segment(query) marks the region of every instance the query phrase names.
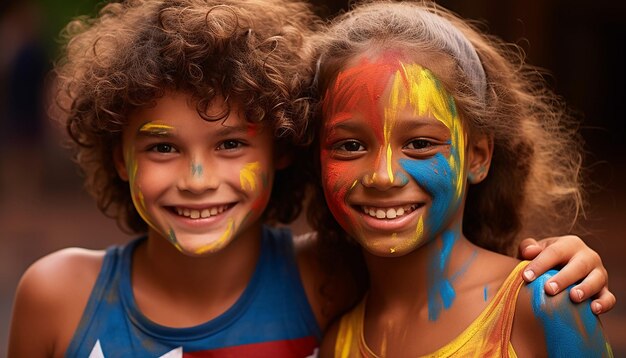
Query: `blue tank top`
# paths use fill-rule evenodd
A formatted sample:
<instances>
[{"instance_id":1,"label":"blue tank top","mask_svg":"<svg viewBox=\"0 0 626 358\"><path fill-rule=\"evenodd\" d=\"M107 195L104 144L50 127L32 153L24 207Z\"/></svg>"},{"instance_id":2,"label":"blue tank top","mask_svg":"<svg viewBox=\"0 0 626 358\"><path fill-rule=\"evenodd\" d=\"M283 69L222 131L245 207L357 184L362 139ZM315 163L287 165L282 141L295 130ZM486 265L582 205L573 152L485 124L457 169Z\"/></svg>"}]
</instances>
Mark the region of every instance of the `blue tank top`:
<instances>
[{"instance_id":1,"label":"blue tank top","mask_svg":"<svg viewBox=\"0 0 626 358\"><path fill-rule=\"evenodd\" d=\"M233 306L216 318L197 326L186 328L172 328L153 323L139 311L133 296L130 277L132 252L145 238L137 239L124 246L117 246L107 249L100 272L80 322L66 353L67 357L268 357L305 357L315 353L321 336L321 332L305 294L295 258L291 233L285 229L271 229L264 227L260 257L250 282Z\"/></svg>"}]
</instances>

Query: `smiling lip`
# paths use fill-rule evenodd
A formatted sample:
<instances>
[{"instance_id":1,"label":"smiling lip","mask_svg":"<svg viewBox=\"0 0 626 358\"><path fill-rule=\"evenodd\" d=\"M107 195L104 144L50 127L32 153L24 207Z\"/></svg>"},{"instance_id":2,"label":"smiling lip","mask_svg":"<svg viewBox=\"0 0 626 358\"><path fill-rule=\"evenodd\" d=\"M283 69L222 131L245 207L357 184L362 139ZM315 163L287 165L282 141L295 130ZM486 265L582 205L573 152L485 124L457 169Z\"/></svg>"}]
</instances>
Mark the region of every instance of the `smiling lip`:
<instances>
[{"instance_id":1,"label":"smiling lip","mask_svg":"<svg viewBox=\"0 0 626 358\"><path fill-rule=\"evenodd\" d=\"M359 213L359 216L366 226L373 230L388 231L397 231L405 228L407 225L412 223L420 214L425 204L423 203L412 203L408 204L383 206L357 205L353 205L353 209Z\"/></svg>"},{"instance_id":2,"label":"smiling lip","mask_svg":"<svg viewBox=\"0 0 626 358\"><path fill-rule=\"evenodd\" d=\"M168 206L166 207L170 213L178 219L189 224L204 224L216 222L225 216L224 214L231 210L237 203L228 203L226 204L208 205L200 206L202 205L190 206Z\"/></svg>"}]
</instances>

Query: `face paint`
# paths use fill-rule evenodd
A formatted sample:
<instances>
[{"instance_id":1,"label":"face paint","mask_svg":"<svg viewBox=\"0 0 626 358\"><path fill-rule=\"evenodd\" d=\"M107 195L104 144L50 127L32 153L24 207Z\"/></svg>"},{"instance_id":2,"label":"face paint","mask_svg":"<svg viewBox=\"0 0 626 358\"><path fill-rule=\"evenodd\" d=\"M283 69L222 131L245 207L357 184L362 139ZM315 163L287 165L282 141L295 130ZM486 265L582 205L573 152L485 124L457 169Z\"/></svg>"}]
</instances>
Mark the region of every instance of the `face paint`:
<instances>
[{"instance_id":1,"label":"face paint","mask_svg":"<svg viewBox=\"0 0 626 358\"><path fill-rule=\"evenodd\" d=\"M451 252L461 233L460 218L457 214L462 204L466 178L465 159L466 135L453 98L448 94L439 80L428 70L415 63L404 63L393 56L385 55L374 61L362 57L356 65L341 72L324 97L323 108L326 121L322 133L321 155L323 183L328 204L339 224L367 250L376 255L405 255L439 236L442 242L441 248L435 248L428 265L429 275L428 283L429 319L436 320L443 309L450 308L456 295L452 283L464 270L451 275L448 271ZM429 147L418 149L412 141L428 138ZM347 151L344 143L358 143L358 150ZM376 208L376 217L367 213L369 207Z\"/></svg>"},{"instance_id":2,"label":"face paint","mask_svg":"<svg viewBox=\"0 0 626 358\"><path fill-rule=\"evenodd\" d=\"M388 248L387 253L401 252L424 242L424 235L431 237L449 223L451 214L457 211L462 198L463 189L465 134L453 100L445 91L439 81L427 70L416 64L405 64L390 56L372 62L363 58L358 64L339 73L336 80L324 96L323 109L326 120L322 135L321 155L323 182L327 202L336 219L353 236L367 235L359 221L360 212L354 209L353 201L365 201L350 199L354 190L360 188L357 184L371 186L377 183L406 186L410 181L406 174L410 176L434 199L426 215L419 216L409 238L397 231L397 244ZM399 121L414 121L419 126L420 118L433 118L445 126L447 134L445 145L450 149L439 152L428 158L413 159L404 155L397 141L404 135L397 128ZM368 155L374 159L365 166L356 165L357 160L337 160L337 143L352 137L365 138ZM372 129L364 134L355 128L360 126Z\"/></svg>"},{"instance_id":3,"label":"face paint","mask_svg":"<svg viewBox=\"0 0 626 358\"><path fill-rule=\"evenodd\" d=\"M230 107L231 111L225 121L215 122L205 121L189 103L188 95L180 93L170 93L157 100L155 106L136 110L129 115L129 122L123 133L123 148L133 202L139 214L149 227L148 238L165 239L186 255L199 255L219 251L237 237L258 235L258 222L268 203L274 176L274 140L272 131L259 130L258 125L252 125L241 115L242 111L235 103ZM222 111L223 101L215 101L216 111ZM161 118L157 123L151 118Z\"/></svg>"},{"instance_id":4,"label":"face paint","mask_svg":"<svg viewBox=\"0 0 626 358\"><path fill-rule=\"evenodd\" d=\"M139 184L137 180L138 166L135 154L135 150L133 146L129 146L124 153L124 158L128 175L128 179L130 188L131 196L134 206L141 218L150 226L154 227L154 225L147 214L144 198Z\"/></svg>"},{"instance_id":5,"label":"face paint","mask_svg":"<svg viewBox=\"0 0 626 358\"><path fill-rule=\"evenodd\" d=\"M203 168L201 164L196 164L192 163L191 166L191 172L192 176L194 176L201 177L203 173Z\"/></svg>"},{"instance_id":6,"label":"face paint","mask_svg":"<svg viewBox=\"0 0 626 358\"><path fill-rule=\"evenodd\" d=\"M257 173L259 169L259 163L257 162L246 164L240 173L240 177L241 189L245 191L256 191Z\"/></svg>"},{"instance_id":7,"label":"face paint","mask_svg":"<svg viewBox=\"0 0 626 358\"><path fill-rule=\"evenodd\" d=\"M169 125L163 124L154 123L150 122L145 124L139 128L139 132L151 135L160 136L166 136L174 131L174 127Z\"/></svg>"},{"instance_id":8,"label":"face paint","mask_svg":"<svg viewBox=\"0 0 626 358\"><path fill-rule=\"evenodd\" d=\"M598 319L591 310L589 300L578 304L569 301L569 292L572 287L555 296L547 296L543 288L548 279L556 274L557 270L550 270L532 282L525 287L531 292L533 312L543 326L545 334L548 355L552 357L570 356L591 357L612 357L611 349L601 329Z\"/></svg>"},{"instance_id":9,"label":"face paint","mask_svg":"<svg viewBox=\"0 0 626 358\"><path fill-rule=\"evenodd\" d=\"M219 239L209 244L202 246L194 252L199 255L209 252L214 252L218 251L226 245L231 237L233 233L234 226L234 222L232 218L229 218L226 229L222 235Z\"/></svg>"}]
</instances>

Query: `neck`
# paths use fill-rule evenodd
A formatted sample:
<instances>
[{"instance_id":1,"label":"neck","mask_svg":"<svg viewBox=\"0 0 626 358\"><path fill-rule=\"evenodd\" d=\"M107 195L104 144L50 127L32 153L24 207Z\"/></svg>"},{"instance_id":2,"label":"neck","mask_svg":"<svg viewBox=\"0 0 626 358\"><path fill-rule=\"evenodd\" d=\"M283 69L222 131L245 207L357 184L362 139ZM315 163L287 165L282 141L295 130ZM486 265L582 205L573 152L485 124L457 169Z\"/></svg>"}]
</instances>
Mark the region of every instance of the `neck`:
<instances>
[{"instance_id":1,"label":"neck","mask_svg":"<svg viewBox=\"0 0 626 358\"><path fill-rule=\"evenodd\" d=\"M370 273L370 292L368 298L368 306L387 307L391 306L416 308L424 314L428 313L428 320L436 320L443 309L450 307L455 297L454 284L455 279L466 270L476 253L473 246L462 234L460 228L447 230L430 242L425 244L409 254L396 258L380 257L365 253L365 260Z\"/></svg>"},{"instance_id":2,"label":"neck","mask_svg":"<svg viewBox=\"0 0 626 358\"><path fill-rule=\"evenodd\" d=\"M137 249L134 256L133 273L133 280L137 276L154 286L185 297L195 296L199 297L239 295L246 286L254 271L260 253L261 237L261 224L257 223L241 233L230 243L220 251L203 256L189 256L179 251L165 238L153 231L149 232L147 243Z\"/></svg>"}]
</instances>

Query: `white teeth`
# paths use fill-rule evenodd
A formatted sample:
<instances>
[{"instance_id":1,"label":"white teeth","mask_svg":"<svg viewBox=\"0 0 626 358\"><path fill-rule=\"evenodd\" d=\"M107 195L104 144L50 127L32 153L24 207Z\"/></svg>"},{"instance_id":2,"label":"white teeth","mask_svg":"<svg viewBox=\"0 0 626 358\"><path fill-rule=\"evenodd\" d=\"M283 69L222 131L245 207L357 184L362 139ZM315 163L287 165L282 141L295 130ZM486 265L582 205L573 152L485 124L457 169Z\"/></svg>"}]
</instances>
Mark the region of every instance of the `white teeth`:
<instances>
[{"instance_id":1,"label":"white teeth","mask_svg":"<svg viewBox=\"0 0 626 358\"><path fill-rule=\"evenodd\" d=\"M181 216L187 217L193 219L206 218L220 214L229 208L227 205L220 205L222 206L217 206L209 208L201 209L202 210L183 208L179 207L175 207L175 211Z\"/></svg>"},{"instance_id":2,"label":"white teeth","mask_svg":"<svg viewBox=\"0 0 626 358\"><path fill-rule=\"evenodd\" d=\"M376 209L376 217L380 219L384 218L386 217L386 213L382 209L378 209L377 211Z\"/></svg>"},{"instance_id":3,"label":"white teeth","mask_svg":"<svg viewBox=\"0 0 626 358\"><path fill-rule=\"evenodd\" d=\"M378 208L374 207L362 206L362 209L364 213L372 217L379 219L394 219L396 218L412 212L419 206L414 204L412 205L408 205L403 207L391 208Z\"/></svg>"}]
</instances>

